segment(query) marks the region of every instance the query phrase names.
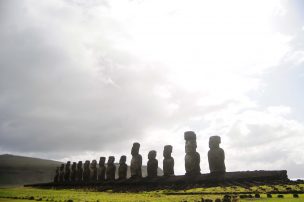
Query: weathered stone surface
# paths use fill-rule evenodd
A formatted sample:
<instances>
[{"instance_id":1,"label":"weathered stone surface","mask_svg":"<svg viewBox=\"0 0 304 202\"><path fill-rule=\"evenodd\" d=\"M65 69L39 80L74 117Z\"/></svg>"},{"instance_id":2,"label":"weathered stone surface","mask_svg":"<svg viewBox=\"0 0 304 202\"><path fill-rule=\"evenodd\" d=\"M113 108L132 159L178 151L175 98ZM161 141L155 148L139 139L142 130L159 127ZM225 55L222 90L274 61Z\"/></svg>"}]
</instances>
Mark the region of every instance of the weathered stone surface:
<instances>
[{"instance_id":1,"label":"weathered stone surface","mask_svg":"<svg viewBox=\"0 0 304 202\"><path fill-rule=\"evenodd\" d=\"M90 161L88 160L86 160L84 164L83 180L83 181L88 182L90 179Z\"/></svg>"},{"instance_id":2,"label":"weathered stone surface","mask_svg":"<svg viewBox=\"0 0 304 202\"><path fill-rule=\"evenodd\" d=\"M221 144L221 140L220 136L211 136L209 139L209 146L210 150L208 152L208 157L210 173L213 174L224 174L226 171L225 162L225 154L223 149L219 147L220 142Z\"/></svg>"},{"instance_id":3,"label":"weathered stone surface","mask_svg":"<svg viewBox=\"0 0 304 202\"><path fill-rule=\"evenodd\" d=\"M147 173L148 177L157 177L158 161L156 158L157 152L155 150L151 150L148 154L148 159L149 159L147 163Z\"/></svg>"},{"instance_id":4,"label":"weathered stone surface","mask_svg":"<svg viewBox=\"0 0 304 202\"><path fill-rule=\"evenodd\" d=\"M115 176L116 168L115 163L114 165L115 157L113 156L109 156L107 164L106 173L106 179L111 181L115 180Z\"/></svg>"},{"instance_id":5,"label":"weathered stone surface","mask_svg":"<svg viewBox=\"0 0 304 202\"><path fill-rule=\"evenodd\" d=\"M91 167L91 176L90 177L91 181L97 181L97 161L95 160L93 160L90 167Z\"/></svg>"},{"instance_id":6,"label":"weathered stone surface","mask_svg":"<svg viewBox=\"0 0 304 202\"><path fill-rule=\"evenodd\" d=\"M54 181L55 183L59 182L60 171L60 167L57 167L55 172Z\"/></svg>"},{"instance_id":7,"label":"weathered stone surface","mask_svg":"<svg viewBox=\"0 0 304 202\"><path fill-rule=\"evenodd\" d=\"M192 131L186 131L184 134L184 139L186 140L185 147L185 153L186 151L185 160L185 165L186 175L199 175L200 173L200 156L198 152L196 152L197 145L196 140L196 134Z\"/></svg>"},{"instance_id":8,"label":"weathered stone surface","mask_svg":"<svg viewBox=\"0 0 304 202\"><path fill-rule=\"evenodd\" d=\"M82 161L78 161L77 168L77 173L76 180L79 181L83 181L83 174Z\"/></svg>"},{"instance_id":9,"label":"weathered stone surface","mask_svg":"<svg viewBox=\"0 0 304 202\"><path fill-rule=\"evenodd\" d=\"M98 181L104 181L105 179L106 168L105 165L105 159L106 161L105 157L100 157L99 163L98 174Z\"/></svg>"},{"instance_id":10,"label":"weathered stone surface","mask_svg":"<svg viewBox=\"0 0 304 202\"><path fill-rule=\"evenodd\" d=\"M122 156L121 157L119 163L119 167L118 171L119 179L127 179L127 169L128 167L126 163L126 156L124 155Z\"/></svg>"},{"instance_id":11,"label":"weathered stone surface","mask_svg":"<svg viewBox=\"0 0 304 202\"><path fill-rule=\"evenodd\" d=\"M171 155L172 151L172 146L170 145L166 145L164 146L163 157L164 157L163 164L163 170L164 176L173 176L174 174L174 159Z\"/></svg>"},{"instance_id":12,"label":"weathered stone surface","mask_svg":"<svg viewBox=\"0 0 304 202\"><path fill-rule=\"evenodd\" d=\"M131 170L131 178L141 178L142 176L142 156L139 154L140 144L136 142L132 144L134 145L133 146L131 152L132 157L131 162L130 168Z\"/></svg>"},{"instance_id":13,"label":"weathered stone surface","mask_svg":"<svg viewBox=\"0 0 304 202\"><path fill-rule=\"evenodd\" d=\"M71 165L70 161L68 161L65 166L64 180L65 182L69 182L70 180L70 171L71 173L70 167L70 163Z\"/></svg>"},{"instance_id":14,"label":"weathered stone surface","mask_svg":"<svg viewBox=\"0 0 304 202\"><path fill-rule=\"evenodd\" d=\"M76 162L73 162L71 168L71 180L72 182L76 181L76 179L77 169L76 171L77 166Z\"/></svg>"},{"instance_id":15,"label":"weathered stone surface","mask_svg":"<svg viewBox=\"0 0 304 202\"><path fill-rule=\"evenodd\" d=\"M60 182L64 182L64 164L61 164L60 168L59 179Z\"/></svg>"}]
</instances>

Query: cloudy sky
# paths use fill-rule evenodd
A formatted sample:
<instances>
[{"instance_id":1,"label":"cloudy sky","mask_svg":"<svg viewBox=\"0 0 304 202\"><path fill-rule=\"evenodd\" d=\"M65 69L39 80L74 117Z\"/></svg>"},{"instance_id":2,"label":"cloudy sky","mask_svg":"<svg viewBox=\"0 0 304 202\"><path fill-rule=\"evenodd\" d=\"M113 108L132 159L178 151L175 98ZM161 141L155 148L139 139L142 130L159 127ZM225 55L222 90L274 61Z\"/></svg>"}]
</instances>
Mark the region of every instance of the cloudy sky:
<instances>
[{"instance_id":1,"label":"cloudy sky","mask_svg":"<svg viewBox=\"0 0 304 202\"><path fill-rule=\"evenodd\" d=\"M282 1L274 0L198 1L162 0L105 1L85 0L0 0L0 153L8 153L60 160L92 160L104 156L114 155L118 161L120 155L127 154L129 163L131 144L135 141L141 142L141 153L146 164L148 151L153 149L158 151L159 166L162 166L162 147L167 144L173 145L173 156L176 162L175 171L179 174L184 174L184 131L191 130L196 132L202 172L208 172L207 152L209 135L220 135L222 139L221 147L226 151L226 166L228 171L273 169L287 169L290 178L304 177L304 93L304 3L300 0Z\"/></svg>"}]
</instances>

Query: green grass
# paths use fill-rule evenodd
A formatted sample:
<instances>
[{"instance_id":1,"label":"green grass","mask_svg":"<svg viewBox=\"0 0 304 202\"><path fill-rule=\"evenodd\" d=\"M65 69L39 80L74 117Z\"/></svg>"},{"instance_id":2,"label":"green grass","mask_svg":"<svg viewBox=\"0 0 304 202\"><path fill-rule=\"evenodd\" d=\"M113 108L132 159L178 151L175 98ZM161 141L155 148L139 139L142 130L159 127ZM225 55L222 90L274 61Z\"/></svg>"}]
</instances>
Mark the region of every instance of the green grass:
<instances>
[{"instance_id":1,"label":"green grass","mask_svg":"<svg viewBox=\"0 0 304 202\"><path fill-rule=\"evenodd\" d=\"M231 187L227 187L199 188L182 191L178 191L178 193L191 192L203 192L199 195L166 195L166 193L175 192L171 190L163 190L150 192L132 193L112 193L111 191L103 192L98 192L90 190L59 190L47 189L25 188L21 187L15 188L0 188L0 202L27 202L40 201L63 202L68 202L69 200L73 200L73 202L102 202L106 201L117 202L131 202L158 201L162 202L179 201L200 201L202 197L211 199L222 198L224 195L208 195L202 193L210 193L214 192L221 193L252 191L254 194L257 190L261 193L266 193L267 191L280 190L286 190L286 188L299 191L304 189L304 185L278 185L274 186L262 186L246 188L233 186ZM273 194L273 198L268 199L265 194L261 194L261 199L240 199L237 201L249 201L270 202L285 201L283 202L291 201L304 202L304 194L300 194L298 198L293 198L292 194L284 194L284 199L277 198L277 194Z\"/></svg>"}]
</instances>

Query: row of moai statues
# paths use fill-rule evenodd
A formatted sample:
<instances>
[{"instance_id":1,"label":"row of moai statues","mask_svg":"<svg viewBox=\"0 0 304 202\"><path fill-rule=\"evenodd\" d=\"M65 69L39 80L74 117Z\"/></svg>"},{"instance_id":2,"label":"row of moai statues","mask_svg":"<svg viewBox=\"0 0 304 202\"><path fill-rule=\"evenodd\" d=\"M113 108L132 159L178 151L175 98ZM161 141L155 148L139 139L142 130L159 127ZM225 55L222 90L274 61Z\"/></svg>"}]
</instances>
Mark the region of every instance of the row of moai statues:
<instances>
[{"instance_id":1,"label":"row of moai statues","mask_svg":"<svg viewBox=\"0 0 304 202\"><path fill-rule=\"evenodd\" d=\"M79 161L77 165L74 161L72 165L69 160L66 165L62 164L56 171L54 182L85 181L85 182L92 181L115 180L116 167L115 163L115 157L111 155L108 159L107 166L105 164L105 157L100 157L100 159L97 168L97 161L93 160L91 164L88 160L82 166L82 161ZM195 150L197 149L196 134L192 131L188 131L184 133L185 145L185 165L186 175L191 176L200 174L200 154ZM209 146L208 157L210 172L212 174L216 174L220 175L226 173L225 162L225 157L224 150L218 146L220 145L222 139L218 136L211 136L209 139ZM140 144L136 142L133 145L131 152L132 157L130 166L131 178L142 178L142 156L139 154ZM163 152L163 172L164 176L174 176L174 158L171 156L173 148L171 145L165 145ZM147 172L147 177L157 177L158 161L156 158L157 152L153 150L148 153ZM118 179L122 180L127 178L127 171L128 167L126 163L126 156L122 155L120 159L118 170Z\"/></svg>"}]
</instances>

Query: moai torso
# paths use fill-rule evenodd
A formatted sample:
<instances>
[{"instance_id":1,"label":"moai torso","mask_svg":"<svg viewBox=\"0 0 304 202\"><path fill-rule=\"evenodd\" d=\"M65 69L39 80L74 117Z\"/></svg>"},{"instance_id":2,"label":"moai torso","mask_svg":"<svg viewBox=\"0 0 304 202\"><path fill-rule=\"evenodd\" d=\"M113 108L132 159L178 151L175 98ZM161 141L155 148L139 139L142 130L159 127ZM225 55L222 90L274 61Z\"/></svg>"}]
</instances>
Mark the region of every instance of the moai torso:
<instances>
[{"instance_id":1,"label":"moai torso","mask_svg":"<svg viewBox=\"0 0 304 202\"><path fill-rule=\"evenodd\" d=\"M57 166L56 171L54 178L54 181L55 183L59 182L59 177L60 173L59 175L60 171L60 168L58 167Z\"/></svg>"},{"instance_id":2,"label":"moai torso","mask_svg":"<svg viewBox=\"0 0 304 202\"><path fill-rule=\"evenodd\" d=\"M200 156L198 152L196 152L197 145L196 142L196 134L192 131L188 131L184 134L186 142L185 147L186 154L185 157L185 165L186 175L199 175L200 173Z\"/></svg>"},{"instance_id":3,"label":"moai torso","mask_svg":"<svg viewBox=\"0 0 304 202\"><path fill-rule=\"evenodd\" d=\"M72 166L71 167L71 180L72 182L76 181L76 173L77 175L76 171L77 173L76 168L77 167L76 162L73 162Z\"/></svg>"},{"instance_id":4,"label":"moai torso","mask_svg":"<svg viewBox=\"0 0 304 202\"><path fill-rule=\"evenodd\" d=\"M114 163L115 160L114 156L110 156L108 159L108 161L106 171L106 176L107 180L113 181L114 179L115 181L115 177L116 167Z\"/></svg>"},{"instance_id":5,"label":"moai torso","mask_svg":"<svg viewBox=\"0 0 304 202\"><path fill-rule=\"evenodd\" d=\"M119 179L127 179L127 167L126 160L126 156L122 155L124 156L121 156L120 160L119 167L118 171Z\"/></svg>"},{"instance_id":6,"label":"moai torso","mask_svg":"<svg viewBox=\"0 0 304 202\"><path fill-rule=\"evenodd\" d=\"M164 176L173 176L174 174L174 161L173 157L171 157L172 150L172 146L170 145L166 145L164 148L163 154L164 158L163 163L163 170Z\"/></svg>"},{"instance_id":7,"label":"moai torso","mask_svg":"<svg viewBox=\"0 0 304 202\"><path fill-rule=\"evenodd\" d=\"M148 157L149 161L147 163L147 173L148 177L157 177L158 161L156 158L156 152L157 151L153 150L149 152Z\"/></svg>"},{"instance_id":8,"label":"moai torso","mask_svg":"<svg viewBox=\"0 0 304 202\"><path fill-rule=\"evenodd\" d=\"M98 176L98 180L100 181L104 181L105 179L106 168L105 165L105 157L100 157L99 163Z\"/></svg>"},{"instance_id":9,"label":"moai torso","mask_svg":"<svg viewBox=\"0 0 304 202\"><path fill-rule=\"evenodd\" d=\"M70 162L69 160L65 166L65 170L64 179L65 182L69 182L70 180Z\"/></svg>"},{"instance_id":10,"label":"moai torso","mask_svg":"<svg viewBox=\"0 0 304 202\"><path fill-rule=\"evenodd\" d=\"M91 176L90 177L91 181L96 181L97 179L97 161L95 160L93 160L91 164L91 175L90 173Z\"/></svg>"},{"instance_id":11,"label":"moai torso","mask_svg":"<svg viewBox=\"0 0 304 202\"><path fill-rule=\"evenodd\" d=\"M142 157L139 153L140 144L138 143L134 143L131 152L132 156L130 168L131 170L131 177L134 178L141 178L142 176Z\"/></svg>"},{"instance_id":12,"label":"moai torso","mask_svg":"<svg viewBox=\"0 0 304 202\"><path fill-rule=\"evenodd\" d=\"M226 172L225 162L225 154L223 149L219 147L219 145L221 142L221 138L218 136L211 136L209 140L209 146L210 150L208 152L208 157L210 173L215 174L222 174Z\"/></svg>"},{"instance_id":13,"label":"moai torso","mask_svg":"<svg viewBox=\"0 0 304 202\"><path fill-rule=\"evenodd\" d=\"M77 176L76 177L77 181L82 181L83 179L83 174L82 161L79 161L77 165Z\"/></svg>"},{"instance_id":14,"label":"moai torso","mask_svg":"<svg viewBox=\"0 0 304 202\"><path fill-rule=\"evenodd\" d=\"M64 182L64 164L61 164L60 168L59 179L60 182Z\"/></svg>"}]
</instances>

